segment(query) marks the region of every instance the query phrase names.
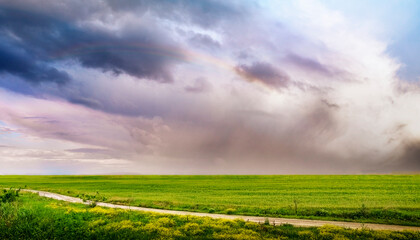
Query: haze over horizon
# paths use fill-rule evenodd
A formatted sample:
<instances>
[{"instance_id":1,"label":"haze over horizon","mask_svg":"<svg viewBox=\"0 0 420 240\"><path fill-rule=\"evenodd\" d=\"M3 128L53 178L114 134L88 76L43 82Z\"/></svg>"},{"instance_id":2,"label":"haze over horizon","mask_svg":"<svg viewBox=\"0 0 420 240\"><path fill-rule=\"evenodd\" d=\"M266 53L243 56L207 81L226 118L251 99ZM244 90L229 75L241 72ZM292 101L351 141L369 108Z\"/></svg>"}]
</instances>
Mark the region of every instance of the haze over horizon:
<instances>
[{"instance_id":1,"label":"haze over horizon","mask_svg":"<svg viewBox=\"0 0 420 240\"><path fill-rule=\"evenodd\" d=\"M420 171L420 64L420 1L334 1L328 0L310 1L176 0L119 0L62 1L46 0L0 0L0 174L312 174L408 173Z\"/></svg>"}]
</instances>

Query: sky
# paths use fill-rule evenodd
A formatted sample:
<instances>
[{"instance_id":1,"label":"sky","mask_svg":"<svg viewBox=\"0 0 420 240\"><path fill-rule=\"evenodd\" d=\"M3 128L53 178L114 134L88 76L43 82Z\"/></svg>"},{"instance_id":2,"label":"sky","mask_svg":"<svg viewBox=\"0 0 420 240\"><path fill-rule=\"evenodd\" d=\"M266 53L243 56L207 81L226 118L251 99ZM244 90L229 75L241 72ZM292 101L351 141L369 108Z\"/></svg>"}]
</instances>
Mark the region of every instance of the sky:
<instances>
[{"instance_id":1,"label":"sky","mask_svg":"<svg viewBox=\"0 0 420 240\"><path fill-rule=\"evenodd\" d=\"M420 2L416 0L295 1L253 0L149 0L72 0L66 1L44 0L0 0L0 174L356 174L379 173L418 173L420 169L420 68L419 62L420 42Z\"/></svg>"}]
</instances>

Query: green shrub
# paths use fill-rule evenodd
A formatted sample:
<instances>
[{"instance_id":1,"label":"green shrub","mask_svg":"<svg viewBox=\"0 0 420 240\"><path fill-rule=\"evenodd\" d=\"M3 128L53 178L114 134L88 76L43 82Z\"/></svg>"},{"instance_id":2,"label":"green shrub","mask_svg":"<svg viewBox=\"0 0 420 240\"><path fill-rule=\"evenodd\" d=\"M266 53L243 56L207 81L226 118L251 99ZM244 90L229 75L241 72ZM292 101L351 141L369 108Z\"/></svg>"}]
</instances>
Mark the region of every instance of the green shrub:
<instances>
[{"instance_id":1,"label":"green shrub","mask_svg":"<svg viewBox=\"0 0 420 240\"><path fill-rule=\"evenodd\" d=\"M0 202L5 203L12 202L16 201L19 196L20 189L15 190L11 188L11 189L8 190L4 189L2 194L0 196Z\"/></svg>"}]
</instances>

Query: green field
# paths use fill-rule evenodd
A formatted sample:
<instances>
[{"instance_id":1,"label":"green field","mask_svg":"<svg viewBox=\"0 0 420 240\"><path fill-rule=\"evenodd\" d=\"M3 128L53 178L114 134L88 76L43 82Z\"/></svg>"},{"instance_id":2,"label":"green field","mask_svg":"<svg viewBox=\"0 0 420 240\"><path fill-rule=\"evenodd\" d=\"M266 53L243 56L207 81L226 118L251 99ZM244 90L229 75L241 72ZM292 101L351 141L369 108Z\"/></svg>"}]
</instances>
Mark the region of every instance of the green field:
<instances>
[{"instance_id":1,"label":"green field","mask_svg":"<svg viewBox=\"0 0 420 240\"><path fill-rule=\"evenodd\" d=\"M301 218L326 219L411 225L420 226L420 175L348 175L336 176L316 175L312 176L302 175L280 176L274 176L0 176L0 188L17 187L48 191L95 200L138 206L207 212Z\"/></svg>"},{"instance_id":2,"label":"green field","mask_svg":"<svg viewBox=\"0 0 420 240\"><path fill-rule=\"evenodd\" d=\"M201 217L166 215L105 208L75 204L43 198L29 193L22 194L12 201L0 201L0 239L96 239L160 239L164 240L177 239L230 239L234 240L269 239L298 239L302 240L309 239L333 240L368 239L408 239L413 240L420 239L420 232L404 231L400 232L384 231L373 231L365 229L353 230L328 225L318 228L299 228L289 225L273 226L248 222L241 220L226 220Z\"/></svg>"}]
</instances>

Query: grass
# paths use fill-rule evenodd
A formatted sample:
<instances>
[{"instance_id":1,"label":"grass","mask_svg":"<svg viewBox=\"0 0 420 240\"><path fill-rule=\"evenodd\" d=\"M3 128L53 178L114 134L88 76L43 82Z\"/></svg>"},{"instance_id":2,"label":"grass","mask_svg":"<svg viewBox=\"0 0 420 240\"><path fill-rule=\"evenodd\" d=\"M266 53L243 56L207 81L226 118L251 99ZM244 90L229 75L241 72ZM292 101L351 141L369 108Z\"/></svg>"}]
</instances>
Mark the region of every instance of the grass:
<instances>
[{"instance_id":1,"label":"grass","mask_svg":"<svg viewBox=\"0 0 420 240\"><path fill-rule=\"evenodd\" d=\"M281 176L274 176L0 176L0 187L18 187L49 191L93 200L138 206L180 210L248 215L336 220L409 225L420 226L420 175L341 175L337 176L323 175L299 175Z\"/></svg>"},{"instance_id":2,"label":"grass","mask_svg":"<svg viewBox=\"0 0 420 240\"><path fill-rule=\"evenodd\" d=\"M365 229L353 230L332 226L325 226L318 228L298 228L290 225L274 226L252 223L241 220L227 220L202 217L167 215L142 212L132 212L127 210L92 207L80 204L75 204L43 198L31 193L22 193L17 201L0 203L0 239L109 239L245 239L317 239L326 240L339 239L343 240L348 239L420 239L420 232L406 231L399 232L387 231L374 231Z\"/></svg>"}]
</instances>

